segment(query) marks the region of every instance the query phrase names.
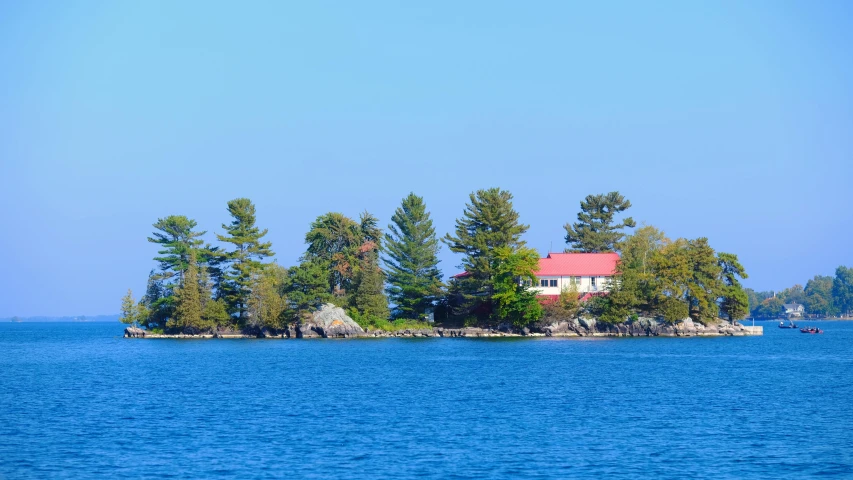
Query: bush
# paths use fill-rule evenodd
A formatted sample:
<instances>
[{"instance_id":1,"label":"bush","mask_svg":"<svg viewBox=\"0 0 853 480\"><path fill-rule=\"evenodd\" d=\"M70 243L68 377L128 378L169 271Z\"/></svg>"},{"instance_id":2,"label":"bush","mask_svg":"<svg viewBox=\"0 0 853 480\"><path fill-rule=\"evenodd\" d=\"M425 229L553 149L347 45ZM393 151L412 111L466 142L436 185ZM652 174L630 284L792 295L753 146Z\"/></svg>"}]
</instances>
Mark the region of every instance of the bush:
<instances>
[{"instance_id":1,"label":"bush","mask_svg":"<svg viewBox=\"0 0 853 480\"><path fill-rule=\"evenodd\" d=\"M417 329L431 329L432 325L428 323L411 319L400 319L392 321L386 318L361 313L354 309L348 311L349 316L364 329L388 331L395 331L408 329L412 330Z\"/></svg>"}]
</instances>

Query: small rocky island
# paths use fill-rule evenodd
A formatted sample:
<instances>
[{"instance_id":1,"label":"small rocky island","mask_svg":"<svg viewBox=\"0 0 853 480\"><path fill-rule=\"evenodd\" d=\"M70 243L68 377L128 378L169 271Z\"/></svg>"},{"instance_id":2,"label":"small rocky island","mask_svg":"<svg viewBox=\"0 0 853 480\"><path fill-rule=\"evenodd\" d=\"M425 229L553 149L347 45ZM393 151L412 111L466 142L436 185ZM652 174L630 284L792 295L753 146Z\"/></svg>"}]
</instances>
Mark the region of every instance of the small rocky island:
<instances>
[{"instance_id":1,"label":"small rocky island","mask_svg":"<svg viewBox=\"0 0 853 480\"><path fill-rule=\"evenodd\" d=\"M590 195L581 201L576 223L566 223L565 250L542 256L522 239L529 226L521 222L510 192L495 187L472 192L453 230L438 238L423 199L411 192L397 208L385 232L376 217L365 211L356 220L336 211L319 215L305 234L305 250L296 266L286 267L272 260L272 243L263 239L268 231L257 226L255 206L247 197L226 202L232 220L216 238L222 245L207 245L195 221L180 214L158 219L148 241L157 245L157 270L150 270L144 296L137 301L130 289L122 300L120 321L129 324L124 336L135 338L347 338L370 337L575 337L730 336L761 335L762 327L745 327L737 322L749 313L749 298L740 281L748 277L736 254L715 251L706 237L671 239L652 225L637 226L632 218L622 215L632 204L618 192ZM461 257L460 272L445 279L437 256L442 244Z\"/></svg>"},{"instance_id":2,"label":"small rocky island","mask_svg":"<svg viewBox=\"0 0 853 480\"><path fill-rule=\"evenodd\" d=\"M256 331L218 331L211 333L186 332L177 334L154 334L137 327L127 327L124 332L125 338L278 338L282 339L301 338L439 337L659 337L736 336L763 335L763 326L751 327L722 320L712 324L706 325L688 318L674 324L653 318L643 317L617 324L600 322L593 318L583 317L531 328L516 328L509 325L502 325L496 328L467 327L457 328L436 327L429 329L406 329L393 331L364 329L348 316L344 310L331 304L325 304L311 316L311 320L281 329L262 328Z\"/></svg>"}]
</instances>

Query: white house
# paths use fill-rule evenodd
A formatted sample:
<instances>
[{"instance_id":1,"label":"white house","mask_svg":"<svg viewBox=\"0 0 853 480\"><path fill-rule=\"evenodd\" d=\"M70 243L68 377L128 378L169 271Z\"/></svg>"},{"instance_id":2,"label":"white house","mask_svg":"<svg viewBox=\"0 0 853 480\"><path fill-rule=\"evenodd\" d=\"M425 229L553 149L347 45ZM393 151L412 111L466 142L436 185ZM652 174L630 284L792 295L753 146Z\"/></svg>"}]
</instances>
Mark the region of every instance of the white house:
<instances>
[{"instance_id":1,"label":"white house","mask_svg":"<svg viewBox=\"0 0 853 480\"><path fill-rule=\"evenodd\" d=\"M556 298L564 288L569 288L573 285L584 301L597 294L609 292L612 285L612 281L620 256L616 253L549 253L547 257L539 259L539 267L536 273L538 284L531 286L538 296ZM450 277L456 279L468 276L467 271Z\"/></svg>"},{"instance_id":2,"label":"white house","mask_svg":"<svg viewBox=\"0 0 853 480\"><path fill-rule=\"evenodd\" d=\"M787 317L802 317L804 314L804 306L795 302L790 304L784 304L784 312Z\"/></svg>"},{"instance_id":3,"label":"white house","mask_svg":"<svg viewBox=\"0 0 853 480\"><path fill-rule=\"evenodd\" d=\"M569 288L573 285L580 294L592 294L609 291L619 258L618 253L549 253L548 256L539 260L539 269L536 273L539 284L535 288L540 296L558 296L564 288Z\"/></svg>"}]
</instances>

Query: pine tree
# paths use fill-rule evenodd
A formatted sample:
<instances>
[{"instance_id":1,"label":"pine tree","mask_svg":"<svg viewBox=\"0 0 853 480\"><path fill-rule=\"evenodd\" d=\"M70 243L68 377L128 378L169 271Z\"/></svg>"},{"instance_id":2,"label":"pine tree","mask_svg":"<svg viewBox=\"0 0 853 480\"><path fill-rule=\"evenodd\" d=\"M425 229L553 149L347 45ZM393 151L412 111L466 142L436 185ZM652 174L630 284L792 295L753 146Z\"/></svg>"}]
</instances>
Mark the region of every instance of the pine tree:
<instances>
[{"instance_id":1,"label":"pine tree","mask_svg":"<svg viewBox=\"0 0 853 480\"><path fill-rule=\"evenodd\" d=\"M135 326L139 324L139 311L133 297L131 289L128 289L127 294L122 299L120 315L119 319L122 323L134 325Z\"/></svg>"},{"instance_id":2,"label":"pine tree","mask_svg":"<svg viewBox=\"0 0 853 480\"><path fill-rule=\"evenodd\" d=\"M330 291L327 278L329 269L327 263L320 260L306 260L288 270L288 274L284 288L290 308L286 315L294 319L298 319L303 314L318 308L323 304L332 301L333 297Z\"/></svg>"},{"instance_id":3,"label":"pine tree","mask_svg":"<svg viewBox=\"0 0 853 480\"><path fill-rule=\"evenodd\" d=\"M343 214L335 212L331 212L320 216L313 222L305 238L308 248L302 260L318 264L322 263L326 266L328 279L328 292L342 297L350 288L355 272L356 254L357 250L364 241L362 226Z\"/></svg>"},{"instance_id":4,"label":"pine tree","mask_svg":"<svg viewBox=\"0 0 853 480\"><path fill-rule=\"evenodd\" d=\"M360 215L359 225L361 245L357 248L356 259L356 267L353 279L353 290L350 296L350 305L358 310L360 314L369 318L379 318L384 320L389 318L388 300L385 294L384 285L385 277L379 266L379 255L382 248L381 242L382 234L381 230L378 226L378 218L365 211Z\"/></svg>"},{"instance_id":5,"label":"pine tree","mask_svg":"<svg viewBox=\"0 0 853 480\"><path fill-rule=\"evenodd\" d=\"M388 303L384 290L384 275L377 263L376 257L372 255L366 255L360 260L358 269L353 282L354 288L349 302L361 315L371 318L387 319L389 315ZM370 241L365 245L371 245Z\"/></svg>"},{"instance_id":6,"label":"pine tree","mask_svg":"<svg viewBox=\"0 0 853 480\"><path fill-rule=\"evenodd\" d=\"M567 233L565 239L571 248L566 251L579 252L610 252L615 251L617 245L625 236L620 230L626 227L632 228L637 225L631 217L626 218L619 224L614 224L614 215L620 213L631 207L631 202L615 191L607 194L589 195L581 203L581 211L577 216L578 222L571 225L567 223L564 227Z\"/></svg>"},{"instance_id":7,"label":"pine tree","mask_svg":"<svg viewBox=\"0 0 853 480\"><path fill-rule=\"evenodd\" d=\"M163 279L168 279L176 275L181 279L184 271L188 268L190 252L202 245L202 240L198 238L207 233L192 231L197 225L196 221L181 215L172 215L157 221L153 226L158 230L152 233L153 237L148 237L148 241L160 245L162 249L158 252L159 256L153 259L159 263Z\"/></svg>"},{"instance_id":8,"label":"pine tree","mask_svg":"<svg viewBox=\"0 0 853 480\"><path fill-rule=\"evenodd\" d=\"M512 196L509 192L495 188L473 192L461 218L456 220L455 237L448 234L442 239L452 252L464 254L461 266L467 272L466 276L457 279L454 290L460 294L463 304L450 307L457 312L470 312L479 311L481 316L486 315L481 307L484 302L491 308L493 289L493 270L494 250L500 247L507 247L514 249L525 245L521 238L530 226L519 223L519 214L513 209Z\"/></svg>"},{"instance_id":9,"label":"pine tree","mask_svg":"<svg viewBox=\"0 0 853 480\"><path fill-rule=\"evenodd\" d=\"M230 269L225 277L226 281L224 285L225 292L223 296L227 302L230 311L237 314L239 323L245 322L247 303L253 278L263 267L262 260L273 255L270 242L263 242L259 240L267 234L266 228L262 231L256 226L255 207L248 198L238 198L228 202L228 210L234 220L228 225L222 225L228 235L217 235L218 240L234 245L234 250L228 254Z\"/></svg>"},{"instance_id":10,"label":"pine tree","mask_svg":"<svg viewBox=\"0 0 853 480\"><path fill-rule=\"evenodd\" d=\"M316 218L306 236L307 250L302 260L306 269L324 268L328 287L322 297L331 298L339 305L370 305L369 310L381 313L383 318L387 318L387 299L384 295L381 272L379 272L379 292L374 292L377 278L371 270L378 269L378 263L382 233L376 217L364 211L357 222L340 213L331 212ZM304 306L317 303L320 297L315 294L312 298L306 298L304 292L297 290L290 300ZM295 283L301 285L300 290L314 287L313 282L300 281ZM378 307L379 304L385 304L384 310Z\"/></svg>"},{"instance_id":11,"label":"pine tree","mask_svg":"<svg viewBox=\"0 0 853 480\"><path fill-rule=\"evenodd\" d=\"M442 286L441 273L437 266L439 262L437 255L440 248L429 212L427 212L422 198L411 192L396 210L388 227L389 232L385 234L385 257L383 261L387 269L388 295L396 306L395 317L418 319L435 303L441 293Z\"/></svg>"},{"instance_id":12,"label":"pine tree","mask_svg":"<svg viewBox=\"0 0 853 480\"><path fill-rule=\"evenodd\" d=\"M284 313L287 307L287 300L284 289L287 278L287 270L277 264L268 264L265 269L255 276L248 303L249 318L248 322L252 327L277 329L284 326Z\"/></svg>"},{"instance_id":13,"label":"pine tree","mask_svg":"<svg viewBox=\"0 0 853 480\"><path fill-rule=\"evenodd\" d=\"M748 297L741 284L738 278L748 278L744 268L740 263L736 255L722 252L717 254L718 264L721 270L721 278L722 282L721 293L720 309L732 322L744 318L749 312L749 302Z\"/></svg>"},{"instance_id":14,"label":"pine tree","mask_svg":"<svg viewBox=\"0 0 853 480\"><path fill-rule=\"evenodd\" d=\"M175 307L174 318L169 322L168 326L182 331L186 329L199 330L205 327L202 320L202 313L203 309L202 305L198 274L198 268L195 253L193 250L190 255L190 263L183 277L183 281L181 285L175 289Z\"/></svg>"}]
</instances>

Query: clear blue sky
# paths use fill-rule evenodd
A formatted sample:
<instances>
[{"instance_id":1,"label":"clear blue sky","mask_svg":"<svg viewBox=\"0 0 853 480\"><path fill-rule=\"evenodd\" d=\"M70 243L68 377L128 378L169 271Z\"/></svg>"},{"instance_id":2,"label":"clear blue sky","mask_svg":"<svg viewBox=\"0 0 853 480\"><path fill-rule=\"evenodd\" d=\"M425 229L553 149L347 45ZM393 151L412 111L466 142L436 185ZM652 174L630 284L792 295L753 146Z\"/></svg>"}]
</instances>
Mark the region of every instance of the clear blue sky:
<instances>
[{"instance_id":1,"label":"clear blue sky","mask_svg":"<svg viewBox=\"0 0 853 480\"><path fill-rule=\"evenodd\" d=\"M0 278L0 316L114 314L128 286L141 295L156 248L145 240L156 218L179 213L196 219L211 239L228 219L225 201L242 195L253 199L281 264L293 265L304 249L304 233L315 216L333 210L354 216L367 208L386 225L399 200L411 190L425 197L439 233L449 232L472 190L496 186L512 191L524 222L532 225L525 239L542 252L563 249L563 224L575 218L580 200L587 194L619 190L633 202L633 218L662 228L672 237L708 236L715 249L738 253L750 274L747 287L778 290L853 263L853 191L853 2L787 2L776 1L684 2L218 2L90 1L0 2L0 249L4 274ZM444 272L453 273L460 260L445 250L441 255Z\"/></svg>"}]
</instances>

